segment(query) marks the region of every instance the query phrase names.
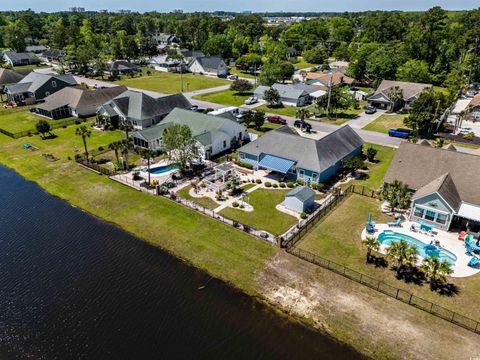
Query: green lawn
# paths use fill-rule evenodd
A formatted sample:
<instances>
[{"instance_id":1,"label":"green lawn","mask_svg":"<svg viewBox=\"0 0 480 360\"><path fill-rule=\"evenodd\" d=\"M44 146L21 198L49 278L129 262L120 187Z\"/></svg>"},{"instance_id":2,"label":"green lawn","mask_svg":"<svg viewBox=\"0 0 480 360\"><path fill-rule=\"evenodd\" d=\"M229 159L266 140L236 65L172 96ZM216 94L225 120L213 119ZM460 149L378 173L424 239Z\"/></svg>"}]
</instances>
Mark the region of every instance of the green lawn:
<instances>
[{"instance_id":1,"label":"green lawn","mask_svg":"<svg viewBox=\"0 0 480 360\"><path fill-rule=\"evenodd\" d=\"M263 105L256 107L255 110L260 111L267 113L278 114L276 115L291 117L296 117L296 113L300 107L290 106L285 106L278 108L270 108L266 105ZM313 105L309 106L303 107L306 108L313 112L315 109Z\"/></svg>"},{"instance_id":2,"label":"green lawn","mask_svg":"<svg viewBox=\"0 0 480 360\"><path fill-rule=\"evenodd\" d=\"M243 93L239 93L235 91L229 90L214 92L213 93L197 95L193 96L194 99L220 104L232 106L239 106L243 105L246 99L253 95L253 92Z\"/></svg>"},{"instance_id":3,"label":"green lawn","mask_svg":"<svg viewBox=\"0 0 480 360\"><path fill-rule=\"evenodd\" d=\"M235 67L231 67L229 71L230 74L233 74L238 76L242 78L254 79L255 77L254 75L250 73L244 72L240 70Z\"/></svg>"},{"instance_id":4,"label":"green lawn","mask_svg":"<svg viewBox=\"0 0 480 360\"><path fill-rule=\"evenodd\" d=\"M369 143L365 143L363 146L364 150L369 147L372 147L378 150L376 157L376 162L372 164L369 163L367 164L369 169L366 178L362 180L356 180L352 182L353 184L357 184L362 185L372 190L377 190L382 184L382 180L396 152L395 148L388 147ZM346 185L349 186L351 182Z\"/></svg>"},{"instance_id":5,"label":"green lawn","mask_svg":"<svg viewBox=\"0 0 480 360\"><path fill-rule=\"evenodd\" d=\"M466 143L456 142L451 143L456 147L462 147L472 149L480 149L480 145L475 144L471 143Z\"/></svg>"},{"instance_id":6,"label":"green lawn","mask_svg":"<svg viewBox=\"0 0 480 360\"><path fill-rule=\"evenodd\" d=\"M34 114L29 111L30 107L24 106L23 107L11 108L0 108L0 128L13 133L30 130L35 130L36 124L39 120L44 118ZM46 120L51 124L56 124L68 119L52 120Z\"/></svg>"},{"instance_id":7,"label":"green lawn","mask_svg":"<svg viewBox=\"0 0 480 360\"><path fill-rule=\"evenodd\" d=\"M42 140L38 137L30 137L27 141L41 150L33 152L22 149L20 145L26 141L21 139L14 140L0 133L0 162L13 169L28 179L36 182L50 193L64 199L94 215L116 224L152 244L164 249L219 278L224 280L245 291L252 294L256 286L256 276L263 266L278 250L271 246L242 232L164 198L151 196L137 191L80 167L73 161L68 161L67 156L74 157L74 147L82 149L81 138L74 135L76 125L56 131L57 139ZM123 138L123 132L110 132L92 131L92 136L87 140L90 147L95 148ZM55 154L61 160L50 163L40 156L42 152Z\"/></svg>"},{"instance_id":8,"label":"green lawn","mask_svg":"<svg viewBox=\"0 0 480 360\"><path fill-rule=\"evenodd\" d=\"M176 73L170 73L162 72L150 69L151 75L146 74L147 69L144 69L141 76L130 78L126 76L115 82L115 83L134 88L159 92L162 93L177 93L181 92L181 77L183 77L183 88L184 92L198 90L220 86L231 83L228 80L217 78L200 75L186 74L181 75Z\"/></svg>"},{"instance_id":9,"label":"green lawn","mask_svg":"<svg viewBox=\"0 0 480 360\"><path fill-rule=\"evenodd\" d=\"M383 133L388 133L388 130L394 128L406 128L403 121L407 115L401 114L383 114L375 120L369 124L364 127L363 130L367 130L372 131Z\"/></svg>"},{"instance_id":10,"label":"green lawn","mask_svg":"<svg viewBox=\"0 0 480 360\"><path fill-rule=\"evenodd\" d=\"M39 64L41 65L30 65L16 66L15 65L14 70L30 70L40 69L48 68L52 67L48 65L43 65Z\"/></svg>"},{"instance_id":11,"label":"green lawn","mask_svg":"<svg viewBox=\"0 0 480 360\"><path fill-rule=\"evenodd\" d=\"M213 200L207 197L198 198L190 196L189 192L192 187L193 186L187 186L177 192L178 196L179 196L185 199L193 202L199 205L208 209L212 210L218 207L219 205Z\"/></svg>"},{"instance_id":12,"label":"green lawn","mask_svg":"<svg viewBox=\"0 0 480 360\"><path fill-rule=\"evenodd\" d=\"M241 186L240 187L245 191L246 191L254 187L255 186L257 185L254 183L247 183Z\"/></svg>"},{"instance_id":13,"label":"green lawn","mask_svg":"<svg viewBox=\"0 0 480 360\"><path fill-rule=\"evenodd\" d=\"M298 57L298 60L300 61L294 62L292 62L293 66L299 69L303 69L315 67L317 64L310 63L304 60L303 57Z\"/></svg>"},{"instance_id":14,"label":"green lawn","mask_svg":"<svg viewBox=\"0 0 480 360\"><path fill-rule=\"evenodd\" d=\"M279 128L281 125L268 122L265 122L263 126L261 128L257 129L251 126L248 127L248 132L256 134L261 136L262 135L263 135L269 131Z\"/></svg>"},{"instance_id":15,"label":"green lawn","mask_svg":"<svg viewBox=\"0 0 480 360\"><path fill-rule=\"evenodd\" d=\"M446 307L451 310L456 311L475 318L480 318L480 309L477 305L480 294L480 275L471 276L466 278L449 278L449 282L455 284L459 289L459 294L451 297L440 295L429 290L428 284L418 285L396 279L395 272L388 267L376 267L372 264L366 264L365 257L366 253L361 244L361 233L370 212L377 223L384 223L392 219L380 212L379 201L358 195L352 195L321 222L299 243L298 247L311 252L360 272L364 273L393 286L404 289L416 295Z\"/></svg>"},{"instance_id":16,"label":"green lawn","mask_svg":"<svg viewBox=\"0 0 480 360\"><path fill-rule=\"evenodd\" d=\"M258 230L264 230L274 235L279 235L283 233L296 223L297 219L291 216L276 210L275 206L283 202L286 194L289 190L280 190L258 189L248 195L245 200L254 207L254 211L251 212L230 208L223 209L220 213L226 217L239 222L253 227Z\"/></svg>"}]
</instances>

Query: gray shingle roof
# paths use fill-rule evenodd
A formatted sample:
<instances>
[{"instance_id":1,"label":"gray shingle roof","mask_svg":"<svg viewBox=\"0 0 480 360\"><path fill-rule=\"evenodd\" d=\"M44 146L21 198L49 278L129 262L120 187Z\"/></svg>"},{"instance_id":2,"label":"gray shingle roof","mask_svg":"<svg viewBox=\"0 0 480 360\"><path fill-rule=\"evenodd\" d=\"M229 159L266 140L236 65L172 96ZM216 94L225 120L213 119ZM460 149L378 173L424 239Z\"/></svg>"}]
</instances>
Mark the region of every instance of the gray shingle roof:
<instances>
[{"instance_id":1,"label":"gray shingle roof","mask_svg":"<svg viewBox=\"0 0 480 360\"><path fill-rule=\"evenodd\" d=\"M315 193L311 188L304 186L298 186L296 187L286 194L286 197L294 197L303 202L304 202L313 197L315 197Z\"/></svg>"},{"instance_id":2,"label":"gray shingle roof","mask_svg":"<svg viewBox=\"0 0 480 360\"><path fill-rule=\"evenodd\" d=\"M25 75L19 73L12 70L1 68L0 69L0 85L4 85L16 83L22 79L23 79Z\"/></svg>"},{"instance_id":3,"label":"gray shingle roof","mask_svg":"<svg viewBox=\"0 0 480 360\"><path fill-rule=\"evenodd\" d=\"M296 99L319 90L317 87L305 84L279 84L277 83L271 86L278 91L281 98L292 99ZM255 95L258 97L263 98L264 92L271 88L267 86L259 85L255 91Z\"/></svg>"},{"instance_id":4,"label":"gray shingle roof","mask_svg":"<svg viewBox=\"0 0 480 360\"><path fill-rule=\"evenodd\" d=\"M478 175L480 167L480 156L465 153L404 142L402 142L393 159L384 177L383 182L390 183L395 180L399 180L408 185L409 188L416 191L420 189L445 174L448 173L452 180L462 201L474 204L480 204L480 181L478 181Z\"/></svg>"},{"instance_id":5,"label":"gray shingle roof","mask_svg":"<svg viewBox=\"0 0 480 360\"><path fill-rule=\"evenodd\" d=\"M206 72L216 72L224 63L223 59L219 56L205 56L201 57L196 57L196 58L192 60L192 64L196 59Z\"/></svg>"},{"instance_id":6,"label":"gray shingle roof","mask_svg":"<svg viewBox=\"0 0 480 360\"><path fill-rule=\"evenodd\" d=\"M54 80L58 81L63 82L69 85L77 85L76 81L73 76L69 74L63 75L56 75L46 74L34 72L30 72L29 74L22 79L15 85L10 85L6 86L8 91L13 94L18 93L31 92L33 93L50 80Z\"/></svg>"},{"instance_id":7,"label":"gray shingle roof","mask_svg":"<svg viewBox=\"0 0 480 360\"><path fill-rule=\"evenodd\" d=\"M291 160L296 161L297 167L314 171L321 172L329 168L348 156L356 149L362 145L363 141L360 137L350 126L346 125L318 140L303 137L290 131L286 131L285 127L272 131L245 145L238 150L242 152L258 156L262 154L268 154Z\"/></svg>"},{"instance_id":8,"label":"gray shingle roof","mask_svg":"<svg viewBox=\"0 0 480 360\"><path fill-rule=\"evenodd\" d=\"M147 119L159 116L164 116L171 112L175 108L182 108L186 109L191 107L191 103L185 97L183 94L176 94L170 95L156 99L140 91L128 90L114 98L111 102L118 106L122 113L130 119L140 120Z\"/></svg>"},{"instance_id":9,"label":"gray shingle roof","mask_svg":"<svg viewBox=\"0 0 480 360\"><path fill-rule=\"evenodd\" d=\"M421 188L417 190L412 199L417 199L422 197L436 192L441 195L444 200L457 212L462 202L455 185L449 173L446 173L435 179Z\"/></svg>"},{"instance_id":10,"label":"gray shingle roof","mask_svg":"<svg viewBox=\"0 0 480 360\"><path fill-rule=\"evenodd\" d=\"M23 60L27 60L31 62L35 62L35 61L39 62L39 60L34 54L27 52L22 52L18 53L14 51L8 51L3 54L13 61L18 62Z\"/></svg>"},{"instance_id":11,"label":"gray shingle roof","mask_svg":"<svg viewBox=\"0 0 480 360\"><path fill-rule=\"evenodd\" d=\"M384 97L389 98L389 93L396 87L402 90L404 100L410 100L415 97L418 97L423 90L428 89L434 86L430 84L406 82L389 80L383 80L375 92L370 98L374 98L379 95L383 95Z\"/></svg>"}]
</instances>

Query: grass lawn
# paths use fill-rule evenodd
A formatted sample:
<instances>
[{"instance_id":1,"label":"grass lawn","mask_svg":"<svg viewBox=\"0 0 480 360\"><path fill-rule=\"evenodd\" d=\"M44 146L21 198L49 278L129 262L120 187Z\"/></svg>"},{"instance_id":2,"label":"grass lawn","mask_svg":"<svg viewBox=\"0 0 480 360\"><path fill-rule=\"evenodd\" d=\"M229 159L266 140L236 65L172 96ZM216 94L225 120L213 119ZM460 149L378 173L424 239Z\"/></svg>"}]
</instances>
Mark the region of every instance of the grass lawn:
<instances>
[{"instance_id":1,"label":"grass lawn","mask_svg":"<svg viewBox=\"0 0 480 360\"><path fill-rule=\"evenodd\" d=\"M177 93L181 92L181 75L176 73L170 73L162 72L150 69L152 75L146 75L146 71L144 68L142 76L138 76L134 78L124 77L114 83L140 89L154 91L162 93ZM183 79L183 89L185 92L215 87L231 83L228 80L200 75L194 75L189 73L182 75Z\"/></svg>"},{"instance_id":2,"label":"grass lawn","mask_svg":"<svg viewBox=\"0 0 480 360\"><path fill-rule=\"evenodd\" d=\"M428 284L418 285L396 279L395 274L390 268L366 264L366 253L361 244L361 232L368 218L368 213L372 214L374 220L379 223L390 221L389 217L381 213L378 200L356 195L352 195L326 218L315 227L298 245L302 249L309 251L385 282L393 286L404 289L433 302L446 307L451 310L476 318L480 318L480 309L477 304L480 293L480 275L471 276L466 278L449 278L449 282L455 284L459 289L459 294L450 297L440 295L431 291Z\"/></svg>"},{"instance_id":3,"label":"grass lawn","mask_svg":"<svg viewBox=\"0 0 480 360\"><path fill-rule=\"evenodd\" d=\"M299 69L303 69L315 67L317 64L310 63L304 60L303 57L298 57L298 60L300 61L294 62L292 62L293 66Z\"/></svg>"},{"instance_id":4,"label":"grass lawn","mask_svg":"<svg viewBox=\"0 0 480 360\"><path fill-rule=\"evenodd\" d=\"M198 198L190 196L189 192L192 187L193 186L187 186L177 192L178 196L179 196L185 199L193 202L208 209L212 210L218 207L220 205L211 199L207 197Z\"/></svg>"},{"instance_id":5,"label":"grass lawn","mask_svg":"<svg viewBox=\"0 0 480 360\"><path fill-rule=\"evenodd\" d=\"M72 204L108 221L117 224L127 231L136 235L148 242L164 249L219 278L231 283L249 293L254 293L256 275L264 265L278 250L273 247L246 234L184 207L169 200L144 194L82 168L72 161L67 160L67 156L73 157L74 146L82 150L81 138L74 135L76 125L56 131L57 138L43 141L38 137L29 138L29 143L40 148L40 151L33 152L22 149L21 144L26 141L21 139L14 140L0 133L0 162L13 169L26 178L36 182L51 194L67 200ZM92 135L88 140L89 147L95 148L123 138L123 132L110 132L92 131ZM42 152L55 154L61 160L50 163L40 156Z\"/></svg>"},{"instance_id":6,"label":"grass lawn","mask_svg":"<svg viewBox=\"0 0 480 360\"><path fill-rule=\"evenodd\" d=\"M242 78L254 79L255 77L254 75L250 73L244 72L240 70L235 67L231 67L229 71L230 74L236 75Z\"/></svg>"},{"instance_id":7,"label":"grass lawn","mask_svg":"<svg viewBox=\"0 0 480 360\"><path fill-rule=\"evenodd\" d=\"M373 164L367 163L369 169L367 178L360 180L356 180L352 182L347 184L348 187L351 184L355 184L362 185L371 190L377 190L382 184L382 180L396 152L395 148L388 147L369 143L365 143L363 147L365 149L368 147L372 147L378 150L376 157L376 162Z\"/></svg>"},{"instance_id":8,"label":"grass lawn","mask_svg":"<svg viewBox=\"0 0 480 360\"><path fill-rule=\"evenodd\" d=\"M25 107L10 108L6 109L4 108L0 108L0 128L13 133L30 130L36 130L36 125L39 120L44 118L34 114L29 111L30 107L24 106ZM46 119L51 125L56 124L68 119L51 120Z\"/></svg>"},{"instance_id":9,"label":"grass lawn","mask_svg":"<svg viewBox=\"0 0 480 360\"><path fill-rule=\"evenodd\" d=\"M296 117L296 112L302 107L289 106L285 106L278 108L270 108L266 105L263 105L256 107L255 110L260 111L267 113L277 114L277 115L289 117ZM303 107L313 112L315 108L314 108L313 104L309 106Z\"/></svg>"},{"instance_id":10,"label":"grass lawn","mask_svg":"<svg viewBox=\"0 0 480 360\"><path fill-rule=\"evenodd\" d=\"M369 124L364 127L363 126L363 130L367 130L372 131L383 133L388 133L389 129L396 128L406 128L403 121L407 115L403 114L395 114L391 115L387 114L383 114L375 120Z\"/></svg>"},{"instance_id":11,"label":"grass lawn","mask_svg":"<svg viewBox=\"0 0 480 360\"><path fill-rule=\"evenodd\" d=\"M251 188L252 188L258 184L252 183L247 183L241 186L240 187L245 191L246 191Z\"/></svg>"},{"instance_id":12,"label":"grass lawn","mask_svg":"<svg viewBox=\"0 0 480 360\"><path fill-rule=\"evenodd\" d=\"M480 146L476 144L470 143L452 142L452 144L456 147L462 147L472 149L480 149Z\"/></svg>"},{"instance_id":13,"label":"grass lawn","mask_svg":"<svg viewBox=\"0 0 480 360\"><path fill-rule=\"evenodd\" d=\"M258 189L248 195L244 200L254 207L254 211L250 212L231 208L227 208L219 212L224 216L231 219L253 227L258 230L264 230L274 235L279 235L283 233L296 223L297 219L291 216L276 210L275 206L283 202L285 195L289 190L280 190Z\"/></svg>"},{"instance_id":14,"label":"grass lawn","mask_svg":"<svg viewBox=\"0 0 480 360\"><path fill-rule=\"evenodd\" d=\"M213 93L197 95L193 96L194 99L215 103L220 104L232 106L239 106L243 105L246 99L254 94L251 92L243 93L239 93L235 91L229 90L214 92Z\"/></svg>"},{"instance_id":15,"label":"grass lawn","mask_svg":"<svg viewBox=\"0 0 480 360\"><path fill-rule=\"evenodd\" d=\"M248 127L248 132L256 134L260 136L265 134L267 132L278 128L282 126L281 125L267 122L265 122L263 126L260 128L258 130L251 126Z\"/></svg>"},{"instance_id":16,"label":"grass lawn","mask_svg":"<svg viewBox=\"0 0 480 360\"><path fill-rule=\"evenodd\" d=\"M16 66L15 65L14 70L31 70L40 69L49 68L53 66L45 65L38 65L32 64L34 65L30 65Z\"/></svg>"}]
</instances>

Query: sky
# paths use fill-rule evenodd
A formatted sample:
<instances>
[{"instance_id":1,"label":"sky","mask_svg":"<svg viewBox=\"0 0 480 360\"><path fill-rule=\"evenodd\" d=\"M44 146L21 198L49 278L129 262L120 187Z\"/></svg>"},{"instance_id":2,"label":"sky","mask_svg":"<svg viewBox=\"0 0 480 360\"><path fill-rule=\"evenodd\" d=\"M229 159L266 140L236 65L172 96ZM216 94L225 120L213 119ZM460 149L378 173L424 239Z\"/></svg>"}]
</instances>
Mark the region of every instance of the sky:
<instances>
[{"instance_id":1,"label":"sky","mask_svg":"<svg viewBox=\"0 0 480 360\"><path fill-rule=\"evenodd\" d=\"M249 10L254 12L271 11L299 11L332 12L378 10L402 10L421 11L437 5L449 10L459 10L480 8L480 0L346 0L294 0L238 0L234 1L216 0L178 0L174 1L160 0L49 0L0 0L0 11L11 10L24 10L30 8L36 11L43 11L52 12L66 10L70 7L75 6L83 7L87 10L97 10L106 9L113 11L120 9L127 9L140 12L151 11L168 12L179 8L186 12L201 11L214 11L218 10L231 11L239 11Z\"/></svg>"}]
</instances>

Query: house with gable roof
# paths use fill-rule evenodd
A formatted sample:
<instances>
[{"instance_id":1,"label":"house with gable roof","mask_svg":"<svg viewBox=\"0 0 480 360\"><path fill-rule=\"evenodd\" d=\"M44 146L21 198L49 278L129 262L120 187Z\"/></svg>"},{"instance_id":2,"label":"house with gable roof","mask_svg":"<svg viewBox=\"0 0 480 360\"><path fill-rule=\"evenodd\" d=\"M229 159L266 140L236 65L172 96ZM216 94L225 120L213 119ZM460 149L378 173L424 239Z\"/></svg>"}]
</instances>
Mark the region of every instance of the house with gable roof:
<instances>
[{"instance_id":1,"label":"house with gable roof","mask_svg":"<svg viewBox=\"0 0 480 360\"><path fill-rule=\"evenodd\" d=\"M392 112L396 111L404 107L409 107L420 95L424 90L433 88L432 84L417 83L397 81L387 80L383 80L373 95L367 98L369 105ZM401 94L397 98L397 93Z\"/></svg>"}]
</instances>

